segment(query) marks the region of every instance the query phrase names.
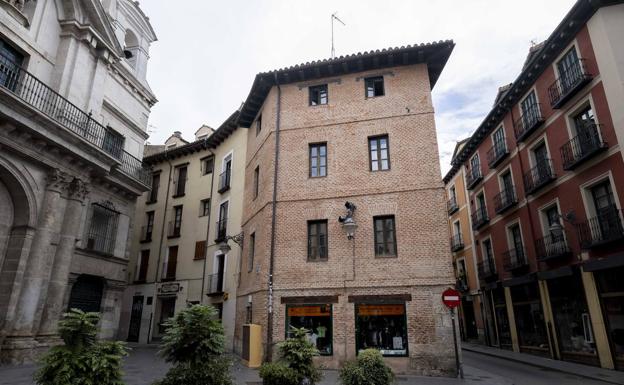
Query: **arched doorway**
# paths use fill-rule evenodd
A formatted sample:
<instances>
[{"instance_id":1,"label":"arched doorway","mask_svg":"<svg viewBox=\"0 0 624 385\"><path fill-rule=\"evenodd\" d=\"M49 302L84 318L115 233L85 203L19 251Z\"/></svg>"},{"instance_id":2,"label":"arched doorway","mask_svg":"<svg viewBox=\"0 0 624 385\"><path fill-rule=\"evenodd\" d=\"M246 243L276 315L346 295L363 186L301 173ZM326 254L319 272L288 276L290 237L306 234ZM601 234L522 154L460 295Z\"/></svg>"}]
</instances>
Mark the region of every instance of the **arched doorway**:
<instances>
[{"instance_id":1,"label":"arched doorway","mask_svg":"<svg viewBox=\"0 0 624 385\"><path fill-rule=\"evenodd\" d=\"M14 221L14 207L11 195L7 187L0 178L0 271L4 261Z\"/></svg>"},{"instance_id":2,"label":"arched doorway","mask_svg":"<svg viewBox=\"0 0 624 385\"><path fill-rule=\"evenodd\" d=\"M68 309L75 308L87 312L100 312L101 303L104 289L104 280L100 277L88 275L80 275L72 287L69 300Z\"/></svg>"}]
</instances>

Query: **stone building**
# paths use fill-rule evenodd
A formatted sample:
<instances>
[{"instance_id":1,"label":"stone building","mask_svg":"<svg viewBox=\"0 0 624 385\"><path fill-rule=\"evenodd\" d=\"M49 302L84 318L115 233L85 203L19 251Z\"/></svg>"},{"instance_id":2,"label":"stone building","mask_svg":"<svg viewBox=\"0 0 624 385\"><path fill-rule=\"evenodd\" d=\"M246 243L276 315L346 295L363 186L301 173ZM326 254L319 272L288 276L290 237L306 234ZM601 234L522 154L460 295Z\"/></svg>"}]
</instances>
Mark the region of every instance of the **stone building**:
<instances>
[{"instance_id":1,"label":"stone building","mask_svg":"<svg viewBox=\"0 0 624 385\"><path fill-rule=\"evenodd\" d=\"M623 189L624 185L624 42L624 2L578 0L546 41L531 47L520 74L512 83L500 89L493 108L455 156L451 169L444 179L450 199L452 188L468 190L467 205L471 213L471 248L477 260L477 269L468 269L480 297L479 305L484 321L484 341L491 346L556 359L620 370L624 369L624 239Z\"/></svg>"},{"instance_id":2,"label":"stone building","mask_svg":"<svg viewBox=\"0 0 624 385\"><path fill-rule=\"evenodd\" d=\"M337 368L365 348L378 348L396 371L435 375L448 375L455 372L450 314L441 304L441 292L454 283L448 247L444 189L441 182L431 92L454 46L452 41L369 52L309 63L257 75L239 118L239 125L249 127L246 163L243 226L245 237L235 334L235 349L245 355L248 347L243 325L249 323L262 325L265 360L275 355L275 344L288 336L290 326L305 327L322 355L316 360L330 368Z\"/></svg>"},{"instance_id":3,"label":"stone building","mask_svg":"<svg viewBox=\"0 0 624 385\"><path fill-rule=\"evenodd\" d=\"M145 79L150 44L157 39L147 18L138 7L138 3L127 0L47 0L29 1L1 0L0 8L0 357L4 362L27 360L57 341L56 330L58 318L70 307L102 312L101 337L112 339L117 333L122 295L126 280L128 259L127 246L131 231L136 197L149 188L151 175L142 167L141 160L149 111L156 100Z\"/></svg>"},{"instance_id":4,"label":"stone building","mask_svg":"<svg viewBox=\"0 0 624 385\"><path fill-rule=\"evenodd\" d=\"M177 131L162 146L147 145L144 163L153 169L152 189L138 199L135 213L137 223L132 232L132 242L127 280L129 284L124 295L119 339L143 343L158 342L164 331L163 322L192 303L211 304L219 309L225 330L228 347L232 350L234 327L236 294L241 253L240 240L243 200L247 131L236 126L237 110L216 130L204 125L195 134L195 140L189 143ZM222 242L231 240L229 250Z\"/></svg>"}]
</instances>

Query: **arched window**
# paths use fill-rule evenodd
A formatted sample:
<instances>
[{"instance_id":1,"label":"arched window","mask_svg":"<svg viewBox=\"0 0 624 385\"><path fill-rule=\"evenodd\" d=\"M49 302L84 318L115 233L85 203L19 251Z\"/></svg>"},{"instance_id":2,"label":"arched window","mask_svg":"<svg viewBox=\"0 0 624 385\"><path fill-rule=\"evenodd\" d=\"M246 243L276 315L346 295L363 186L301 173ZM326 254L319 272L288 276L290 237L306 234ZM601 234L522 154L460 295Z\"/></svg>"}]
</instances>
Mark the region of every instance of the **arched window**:
<instances>
[{"instance_id":1,"label":"arched window","mask_svg":"<svg viewBox=\"0 0 624 385\"><path fill-rule=\"evenodd\" d=\"M138 38L135 33L128 29L126 31L124 43L124 55L129 64L134 67L136 63L136 58L139 46Z\"/></svg>"}]
</instances>

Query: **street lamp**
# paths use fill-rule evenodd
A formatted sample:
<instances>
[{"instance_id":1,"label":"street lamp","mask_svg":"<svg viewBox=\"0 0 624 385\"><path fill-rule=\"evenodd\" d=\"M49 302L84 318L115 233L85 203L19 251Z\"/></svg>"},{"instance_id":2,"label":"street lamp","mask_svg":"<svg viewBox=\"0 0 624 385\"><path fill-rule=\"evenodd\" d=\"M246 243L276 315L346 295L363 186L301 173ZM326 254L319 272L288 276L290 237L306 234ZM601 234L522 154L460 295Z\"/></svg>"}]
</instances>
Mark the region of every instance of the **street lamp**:
<instances>
[{"instance_id":1,"label":"street lamp","mask_svg":"<svg viewBox=\"0 0 624 385\"><path fill-rule=\"evenodd\" d=\"M227 236L223 239L221 241L217 246L221 253L226 254L230 251L231 251L231 247L228 243L229 240L231 240L235 243L240 247L242 248L242 245L244 237L244 233L240 231L240 233L233 236Z\"/></svg>"},{"instance_id":2,"label":"street lamp","mask_svg":"<svg viewBox=\"0 0 624 385\"><path fill-rule=\"evenodd\" d=\"M345 204L347 210L347 214L338 218L339 222L342 223L343 228L345 231L349 240L353 239L355 235L355 232L358 226L353 218L354 212L356 208L355 204L347 201Z\"/></svg>"}]
</instances>

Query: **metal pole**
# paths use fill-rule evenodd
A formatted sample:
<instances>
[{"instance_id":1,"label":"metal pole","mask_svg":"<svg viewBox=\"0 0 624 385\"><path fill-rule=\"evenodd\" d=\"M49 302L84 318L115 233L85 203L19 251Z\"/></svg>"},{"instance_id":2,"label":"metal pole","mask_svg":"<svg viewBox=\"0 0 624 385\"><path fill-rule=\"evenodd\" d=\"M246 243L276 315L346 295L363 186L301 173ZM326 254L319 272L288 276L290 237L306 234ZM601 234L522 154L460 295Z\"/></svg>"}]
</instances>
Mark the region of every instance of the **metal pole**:
<instances>
[{"instance_id":1,"label":"metal pole","mask_svg":"<svg viewBox=\"0 0 624 385\"><path fill-rule=\"evenodd\" d=\"M457 337L455 321L455 314L454 309L450 309L451 317L452 321L453 337L455 354L456 368L458 374L461 379L464 379L463 369L460 363L459 356L458 346L457 341Z\"/></svg>"}]
</instances>

